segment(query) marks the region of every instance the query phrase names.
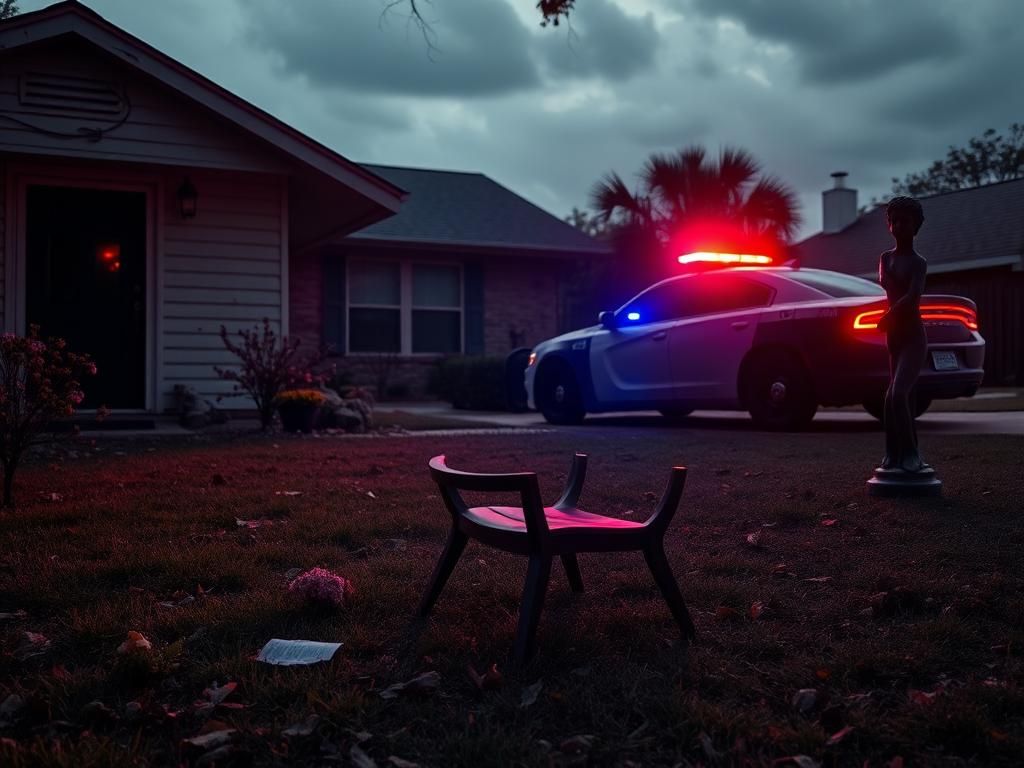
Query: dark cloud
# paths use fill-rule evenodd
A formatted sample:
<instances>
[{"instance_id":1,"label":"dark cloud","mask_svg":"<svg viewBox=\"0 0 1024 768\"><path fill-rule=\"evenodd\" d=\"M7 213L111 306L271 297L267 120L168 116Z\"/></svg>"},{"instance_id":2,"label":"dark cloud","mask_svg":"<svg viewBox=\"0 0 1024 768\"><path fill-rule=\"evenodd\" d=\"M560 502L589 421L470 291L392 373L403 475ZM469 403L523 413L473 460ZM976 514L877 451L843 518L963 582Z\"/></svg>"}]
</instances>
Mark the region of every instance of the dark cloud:
<instances>
[{"instance_id":1,"label":"dark cloud","mask_svg":"<svg viewBox=\"0 0 1024 768\"><path fill-rule=\"evenodd\" d=\"M257 44L278 54L285 70L306 76L312 84L378 94L473 97L506 93L530 87L538 83L538 75L529 54L530 33L505 0L453 0L419 5L430 27L425 37L401 3L388 10L389 3L369 0L305 0L300 5L271 0L255 0L245 5Z\"/></svg>"},{"instance_id":2,"label":"dark cloud","mask_svg":"<svg viewBox=\"0 0 1024 768\"><path fill-rule=\"evenodd\" d=\"M660 39L651 13L642 17L630 16L608 0L583 0L573 12L569 24L560 25L563 33L542 35L539 39L539 47L552 76L602 77L612 81L624 80L650 68L654 61Z\"/></svg>"},{"instance_id":3,"label":"dark cloud","mask_svg":"<svg viewBox=\"0 0 1024 768\"><path fill-rule=\"evenodd\" d=\"M935 0L827 0L773 0L693 0L693 6L707 17L729 19L742 25L751 36L785 44L796 53L803 78L812 83L831 84L875 78L910 64L947 61L964 53L964 40L959 30L957 18L943 11L949 6Z\"/></svg>"}]
</instances>

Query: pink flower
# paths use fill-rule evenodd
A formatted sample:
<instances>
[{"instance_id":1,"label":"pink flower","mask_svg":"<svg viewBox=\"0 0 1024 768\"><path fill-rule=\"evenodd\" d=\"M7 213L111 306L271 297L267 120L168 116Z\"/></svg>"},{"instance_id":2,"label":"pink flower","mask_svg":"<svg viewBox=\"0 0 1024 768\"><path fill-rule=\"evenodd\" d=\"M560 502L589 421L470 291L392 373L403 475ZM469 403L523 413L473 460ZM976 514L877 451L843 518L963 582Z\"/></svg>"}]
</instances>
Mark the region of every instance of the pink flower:
<instances>
[{"instance_id":1,"label":"pink flower","mask_svg":"<svg viewBox=\"0 0 1024 768\"><path fill-rule=\"evenodd\" d=\"M343 608L353 594L353 589L350 581L326 569L317 567L299 575L288 585L288 592L300 598L307 604L320 607Z\"/></svg>"}]
</instances>

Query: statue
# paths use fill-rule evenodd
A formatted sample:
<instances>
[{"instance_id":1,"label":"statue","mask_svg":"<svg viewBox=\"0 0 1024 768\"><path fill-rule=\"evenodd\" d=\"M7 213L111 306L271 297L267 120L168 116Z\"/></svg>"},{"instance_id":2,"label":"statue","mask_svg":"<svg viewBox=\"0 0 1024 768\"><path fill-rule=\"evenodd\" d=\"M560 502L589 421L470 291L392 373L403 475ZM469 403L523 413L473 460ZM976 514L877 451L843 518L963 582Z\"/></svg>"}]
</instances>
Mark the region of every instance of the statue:
<instances>
[{"instance_id":1,"label":"statue","mask_svg":"<svg viewBox=\"0 0 1024 768\"><path fill-rule=\"evenodd\" d=\"M879 262L879 282L886 292L889 308L878 322L878 329L885 332L890 366L890 379L885 398L884 417L887 453L869 484L870 493L878 495L931 495L941 491L941 482L935 477L934 469L923 460L919 450L912 403L914 387L927 357L927 336L920 314L920 301L925 285L927 262L914 248L913 241L924 221L923 208L917 200L907 197L895 197L887 204L886 213L889 229L896 243L895 248L881 254Z\"/></svg>"}]
</instances>

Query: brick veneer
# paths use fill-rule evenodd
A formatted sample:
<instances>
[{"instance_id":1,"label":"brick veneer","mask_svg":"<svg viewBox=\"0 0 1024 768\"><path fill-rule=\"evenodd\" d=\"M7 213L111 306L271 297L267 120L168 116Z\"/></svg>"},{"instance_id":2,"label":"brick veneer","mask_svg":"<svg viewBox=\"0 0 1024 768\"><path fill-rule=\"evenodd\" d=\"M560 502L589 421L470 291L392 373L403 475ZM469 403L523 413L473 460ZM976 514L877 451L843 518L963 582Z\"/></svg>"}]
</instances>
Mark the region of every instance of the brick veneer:
<instances>
[{"instance_id":1,"label":"brick veneer","mask_svg":"<svg viewBox=\"0 0 1024 768\"><path fill-rule=\"evenodd\" d=\"M518 346L530 346L558 334L561 328L560 282L570 265L558 260L484 255L484 332L485 355L503 356ZM302 339L303 348L318 349L322 336L322 312L323 296L321 254L315 251L291 257L289 279L289 335ZM426 358L396 360L389 373L389 387L400 386L409 397L421 397L427 394L429 379L436 360ZM337 358L338 367L347 370L355 384L374 387L380 364L363 356L347 356ZM404 257L415 258L411 253Z\"/></svg>"}]
</instances>

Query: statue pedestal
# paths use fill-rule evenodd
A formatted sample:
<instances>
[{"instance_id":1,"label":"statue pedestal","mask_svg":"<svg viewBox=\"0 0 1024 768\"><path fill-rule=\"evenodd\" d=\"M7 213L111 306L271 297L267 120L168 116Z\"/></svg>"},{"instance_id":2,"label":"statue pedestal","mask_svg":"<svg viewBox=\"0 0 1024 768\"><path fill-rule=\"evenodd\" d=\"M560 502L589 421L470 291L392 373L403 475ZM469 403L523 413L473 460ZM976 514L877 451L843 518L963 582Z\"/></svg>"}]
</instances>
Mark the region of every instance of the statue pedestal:
<instances>
[{"instance_id":1,"label":"statue pedestal","mask_svg":"<svg viewBox=\"0 0 1024 768\"><path fill-rule=\"evenodd\" d=\"M934 468L927 466L919 472L908 472L899 468L889 469L879 467L874 470L874 476L867 481L869 494L873 496L890 497L916 497L937 496L941 495L942 483L936 476Z\"/></svg>"}]
</instances>

